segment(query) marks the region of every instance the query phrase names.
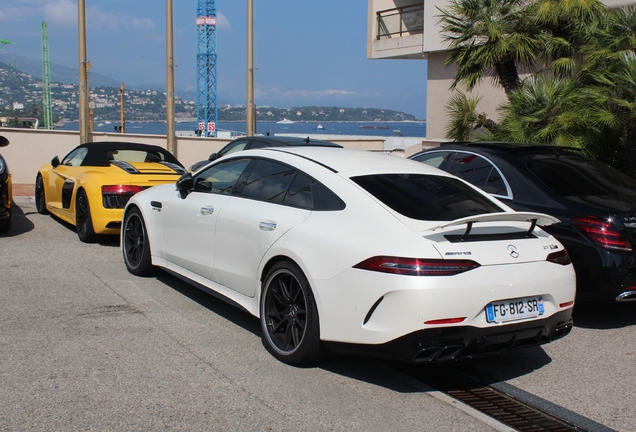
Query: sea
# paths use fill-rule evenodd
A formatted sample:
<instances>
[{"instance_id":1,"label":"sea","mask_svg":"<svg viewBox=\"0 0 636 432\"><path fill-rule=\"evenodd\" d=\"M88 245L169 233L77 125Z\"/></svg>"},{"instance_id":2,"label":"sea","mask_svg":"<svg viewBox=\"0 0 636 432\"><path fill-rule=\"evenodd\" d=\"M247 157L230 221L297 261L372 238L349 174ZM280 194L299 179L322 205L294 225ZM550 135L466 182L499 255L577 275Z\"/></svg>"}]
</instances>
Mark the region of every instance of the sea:
<instances>
[{"instance_id":1,"label":"sea","mask_svg":"<svg viewBox=\"0 0 636 432\"><path fill-rule=\"evenodd\" d=\"M291 123L257 122L256 133L261 135L290 134L331 135L378 136L383 136L426 137L426 122L420 122L297 122ZM126 126L126 132L132 134L149 134L166 135L166 122L139 122L127 121ZM233 132L238 135L244 135L246 131L245 122L219 122L216 130ZM176 122L175 129L177 135L183 135L198 130L198 122ZM113 132L120 122L94 122L94 132ZM66 121L63 126L58 126L55 130L79 130L79 122L75 121L70 122Z\"/></svg>"}]
</instances>

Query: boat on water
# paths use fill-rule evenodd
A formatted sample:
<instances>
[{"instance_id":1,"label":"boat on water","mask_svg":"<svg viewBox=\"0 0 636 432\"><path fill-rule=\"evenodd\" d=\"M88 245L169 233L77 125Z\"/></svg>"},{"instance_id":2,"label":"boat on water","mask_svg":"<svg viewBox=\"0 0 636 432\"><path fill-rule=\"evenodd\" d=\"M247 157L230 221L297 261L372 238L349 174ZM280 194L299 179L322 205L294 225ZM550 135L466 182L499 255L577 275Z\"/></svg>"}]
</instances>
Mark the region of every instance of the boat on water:
<instances>
[{"instance_id":1,"label":"boat on water","mask_svg":"<svg viewBox=\"0 0 636 432\"><path fill-rule=\"evenodd\" d=\"M319 124L316 126L316 130L323 130L326 128L323 125Z\"/></svg>"},{"instance_id":2,"label":"boat on water","mask_svg":"<svg viewBox=\"0 0 636 432\"><path fill-rule=\"evenodd\" d=\"M389 126L385 126L367 125L360 125L359 128L362 129L389 129Z\"/></svg>"},{"instance_id":3,"label":"boat on water","mask_svg":"<svg viewBox=\"0 0 636 432\"><path fill-rule=\"evenodd\" d=\"M284 118L284 119L277 122L275 123L280 124L291 124L295 123L294 121Z\"/></svg>"}]
</instances>

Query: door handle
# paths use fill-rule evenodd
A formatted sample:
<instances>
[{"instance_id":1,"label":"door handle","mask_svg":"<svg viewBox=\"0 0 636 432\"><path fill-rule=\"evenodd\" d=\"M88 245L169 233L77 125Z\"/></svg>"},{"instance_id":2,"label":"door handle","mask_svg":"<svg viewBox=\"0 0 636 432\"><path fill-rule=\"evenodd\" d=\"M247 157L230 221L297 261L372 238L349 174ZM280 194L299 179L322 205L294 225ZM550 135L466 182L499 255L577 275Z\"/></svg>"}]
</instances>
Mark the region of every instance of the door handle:
<instances>
[{"instance_id":1,"label":"door handle","mask_svg":"<svg viewBox=\"0 0 636 432\"><path fill-rule=\"evenodd\" d=\"M276 229L277 225L275 222L269 221L263 221L259 223L259 226L260 230L267 231L272 231Z\"/></svg>"},{"instance_id":2,"label":"door handle","mask_svg":"<svg viewBox=\"0 0 636 432\"><path fill-rule=\"evenodd\" d=\"M214 207L212 206L205 206L200 209L201 214L204 215L209 215L213 214L214 210Z\"/></svg>"}]
</instances>

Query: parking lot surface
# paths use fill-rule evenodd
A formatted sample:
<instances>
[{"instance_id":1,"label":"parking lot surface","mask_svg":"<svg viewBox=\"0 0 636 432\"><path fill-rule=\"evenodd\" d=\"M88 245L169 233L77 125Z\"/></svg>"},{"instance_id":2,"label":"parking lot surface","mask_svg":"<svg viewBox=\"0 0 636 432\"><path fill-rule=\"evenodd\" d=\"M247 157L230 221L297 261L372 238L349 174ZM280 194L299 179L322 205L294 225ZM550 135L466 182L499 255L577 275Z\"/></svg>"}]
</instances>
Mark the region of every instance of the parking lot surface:
<instances>
[{"instance_id":1,"label":"parking lot surface","mask_svg":"<svg viewBox=\"0 0 636 432\"><path fill-rule=\"evenodd\" d=\"M338 357L313 367L289 367L273 359L261 345L259 320L166 274L144 279L129 275L123 263L117 238L107 238L100 244L79 243L73 228L52 217L38 214L32 202L21 200L10 231L0 237L0 430L211 430L412 431L416 430L461 431L508 430L394 370L390 364L357 357ZM636 303L589 307L575 310L575 328L569 336L554 343L524 351L464 362L465 367L497 384L594 421L590 429L636 431L634 400L636 357Z\"/></svg>"}]
</instances>

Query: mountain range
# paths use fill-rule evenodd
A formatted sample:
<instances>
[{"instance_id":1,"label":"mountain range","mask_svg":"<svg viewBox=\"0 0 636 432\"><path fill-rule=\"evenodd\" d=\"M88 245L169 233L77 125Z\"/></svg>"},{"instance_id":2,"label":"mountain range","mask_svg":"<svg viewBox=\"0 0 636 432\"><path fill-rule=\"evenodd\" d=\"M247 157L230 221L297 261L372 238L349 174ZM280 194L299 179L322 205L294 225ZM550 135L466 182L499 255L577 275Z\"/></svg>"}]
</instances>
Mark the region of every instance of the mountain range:
<instances>
[{"instance_id":1,"label":"mountain range","mask_svg":"<svg viewBox=\"0 0 636 432\"><path fill-rule=\"evenodd\" d=\"M42 79L42 61L29 58L19 55L0 53L0 62L7 64L22 72L26 73L40 80ZM51 82L57 82L63 84L72 84L77 85L79 80L78 70L50 62L50 74ZM108 87L119 88L122 82L98 73L90 72L90 87ZM160 84L145 84L137 86L125 86L128 88L136 90L150 90L165 91L165 83ZM196 92L186 91L175 89L176 95L185 100L196 100ZM225 104L223 101L219 103Z\"/></svg>"}]
</instances>

